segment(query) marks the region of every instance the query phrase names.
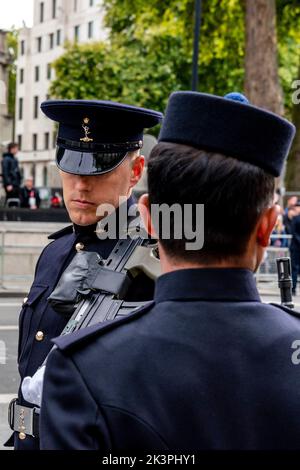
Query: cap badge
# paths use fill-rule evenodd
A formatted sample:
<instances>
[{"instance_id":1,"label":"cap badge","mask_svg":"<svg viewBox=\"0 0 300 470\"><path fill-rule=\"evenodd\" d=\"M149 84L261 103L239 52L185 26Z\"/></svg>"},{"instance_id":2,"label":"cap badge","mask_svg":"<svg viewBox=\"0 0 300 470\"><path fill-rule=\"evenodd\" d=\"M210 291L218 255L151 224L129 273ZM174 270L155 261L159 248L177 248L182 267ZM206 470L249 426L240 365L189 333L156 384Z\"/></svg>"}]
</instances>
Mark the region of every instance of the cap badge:
<instances>
[{"instance_id":1,"label":"cap badge","mask_svg":"<svg viewBox=\"0 0 300 470\"><path fill-rule=\"evenodd\" d=\"M80 137L80 141L87 142L92 142L93 140L93 139L88 137L89 133L90 135L89 127L87 125L89 122L89 118L85 117L83 120L83 122L82 127L85 133L85 137L81 138Z\"/></svg>"}]
</instances>

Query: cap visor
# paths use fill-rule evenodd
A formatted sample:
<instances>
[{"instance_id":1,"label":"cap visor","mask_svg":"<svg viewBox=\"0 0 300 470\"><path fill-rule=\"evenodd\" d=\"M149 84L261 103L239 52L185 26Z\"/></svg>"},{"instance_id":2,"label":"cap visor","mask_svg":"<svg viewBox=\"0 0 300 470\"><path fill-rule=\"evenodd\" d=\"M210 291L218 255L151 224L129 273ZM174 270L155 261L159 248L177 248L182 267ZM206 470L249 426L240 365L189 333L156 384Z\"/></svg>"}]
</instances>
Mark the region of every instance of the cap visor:
<instances>
[{"instance_id":1,"label":"cap visor","mask_svg":"<svg viewBox=\"0 0 300 470\"><path fill-rule=\"evenodd\" d=\"M111 171L121 164L129 153L127 151L110 153L100 152L96 152L92 153L72 150L59 147L57 147L56 158L57 166L63 171L74 174L83 175L100 175Z\"/></svg>"}]
</instances>

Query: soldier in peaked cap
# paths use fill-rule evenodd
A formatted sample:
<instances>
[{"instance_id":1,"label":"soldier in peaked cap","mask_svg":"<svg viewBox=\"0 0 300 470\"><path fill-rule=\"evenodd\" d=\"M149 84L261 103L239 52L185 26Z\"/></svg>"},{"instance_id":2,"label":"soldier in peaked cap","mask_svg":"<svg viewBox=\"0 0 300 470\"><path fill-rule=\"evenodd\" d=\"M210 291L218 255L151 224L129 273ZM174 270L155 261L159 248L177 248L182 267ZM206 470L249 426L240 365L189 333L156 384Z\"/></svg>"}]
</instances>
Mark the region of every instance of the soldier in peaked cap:
<instances>
[{"instance_id":1,"label":"soldier in peaked cap","mask_svg":"<svg viewBox=\"0 0 300 470\"><path fill-rule=\"evenodd\" d=\"M46 370L41 417L41 448L46 449L80 449L170 451L194 451L204 449L283 449L299 448L300 422L299 398L300 380L297 346L300 336L300 319L295 311L261 302L253 274L261 261L277 216L274 200L274 178L279 175L296 130L292 124L278 116L253 106L240 94L231 94L225 98L193 92L177 92L170 97L158 144L152 151L148 165L149 195L144 195L140 202L146 227L159 235L159 250L163 273L156 283L154 302L114 324L96 326L54 341L57 347L50 355ZM192 240L183 232L181 238L174 236L176 219L169 218L170 236L164 236L164 231L150 213L155 204L179 205L184 212L186 204L204 204L204 225L195 218L189 221L196 233L204 228L203 248L191 249L187 243Z\"/></svg>"},{"instance_id":2,"label":"soldier in peaked cap","mask_svg":"<svg viewBox=\"0 0 300 470\"><path fill-rule=\"evenodd\" d=\"M62 275L73 259L78 250L98 253L103 260L107 259L119 239L115 238L99 239L96 233L96 225L100 217L96 212L99 205L109 203L119 211L119 196L126 200L124 204L130 207L134 202L131 196L132 189L141 177L144 162L140 150L142 146L144 128L150 128L161 122L162 114L152 110L106 101L61 100L42 102L41 109L47 117L59 123L57 142L56 160L62 180L64 199L70 218L73 224L66 228L49 236L52 241L43 251L37 263L34 281L20 313L20 326L18 356L19 369L22 386L24 377L33 376L44 360L52 347L51 339L61 333L70 318L57 312L47 300L55 288ZM14 444L16 449L39 449L38 428L39 412L24 396L24 388L20 388L18 399L13 401L10 406L10 424L14 432ZM149 300L153 298L154 282L141 274L134 279L127 293L129 300ZM12 444L12 438L6 445Z\"/></svg>"}]
</instances>

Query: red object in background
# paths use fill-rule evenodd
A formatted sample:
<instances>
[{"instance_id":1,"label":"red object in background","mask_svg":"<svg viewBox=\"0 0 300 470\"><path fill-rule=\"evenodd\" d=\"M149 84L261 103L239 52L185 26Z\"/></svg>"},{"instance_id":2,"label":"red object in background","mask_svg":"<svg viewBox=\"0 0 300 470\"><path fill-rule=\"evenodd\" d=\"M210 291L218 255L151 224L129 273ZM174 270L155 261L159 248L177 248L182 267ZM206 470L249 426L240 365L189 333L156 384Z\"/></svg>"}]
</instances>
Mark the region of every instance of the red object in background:
<instances>
[{"instance_id":1,"label":"red object in background","mask_svg":"<svg viewBox=\"0 0 300 470\"><path fill-rule=\"evenodd\" d=\"M60 200L57 196L53 196L51 199L51 207L60 207Z\"/></svg>"}]
</instances>

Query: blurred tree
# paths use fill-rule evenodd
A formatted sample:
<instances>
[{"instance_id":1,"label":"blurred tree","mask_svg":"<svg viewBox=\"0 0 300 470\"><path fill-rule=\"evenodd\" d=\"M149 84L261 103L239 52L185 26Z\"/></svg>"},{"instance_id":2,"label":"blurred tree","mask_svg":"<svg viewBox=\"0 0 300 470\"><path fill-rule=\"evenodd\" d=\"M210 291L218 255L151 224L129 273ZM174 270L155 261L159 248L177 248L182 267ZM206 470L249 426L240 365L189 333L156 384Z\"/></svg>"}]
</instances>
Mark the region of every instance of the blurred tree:
<instances>
[{"instance_id":1,"label":"blurred tree","mask_svg":"<svg viewBox=\"0 0 300 470\"><path fill-rule=\"evenodd\" d=\"M300 55L300 9L299 0L276 0L277 12L277 26L278 38L279 60L279 74L284 94L285 115L291 119L293 110L292 95L293 91L292 86L293 81L298 77L300 78L298 74Z\"/></svg>"},{"instance_id":2,"label":"blurred tree","mask_svg":"<svg viewBox=\"0 0 300 470\"><path fill-rule=\"evenodd\" d=\"M285 177L285 186L288 191L300 191L300 105L298 101L300 97L300 92L293 86L293 82L299 88L299 83L295 82L296 79L300 80L300 6L298 0L277 0L278 30L280 58L280 67L279 72L285 95L285 100L286 114L288 118L292 119L296 127L296 135L288 158Z\"/></svg>"},{"instance_id":3,"label":"blurred tree","mask_svg":"<svg viewBox=\"0 0 300 470\"><path fill-rule=\"evenodd\" d=\"M10 31L8 31L6 38L7 43L7 47L10 55L9 74L8 85L8 111L10 116L15 117L15 110L16 88L16 76L17 70L16 61L17 57L18 37L18 31L13 26Z\"/></svg>"},{"instance_id":4,"label":"blurred tree","mask_svg":"<svg viewBox=\"0 0 300 470\"><path fill-rule=\"evenodd\" d=\"M298 90L296 90L294 94L294 103L293 107L292 118L293 122L296 127L296 135L291 148L287 163L285 177L285 185L287 191L300 191L300 65L299 63L298 80L297 86Z\"/></svg>"},{"instance_id":5,"label":"blurred tree","mask_svg":"<svg viewBox=\"0 0 300 470\"><path fill-rule=\"evenodd\" d=\"M163 110L168 96L173 90L190 89L191 77L194 17L194 0L167 0L163 2L156 0L103 0L106 13L105 22L110 35L106 42L84 45L66 44L66 53L54 63L56 78L51 85L50 92L53 97L70 98L97 98L112 99ZM223 94L233 89L242 89L243 81L243 53L244 47L243 8L241 0L212 0L203 3L203 23L201 28L199 75L199 90Z\"/></svg>"},{"instance_id":6,"label":"blurred tree","mask_svg":"<svg viewBox=\"0 0 300 470\"><path fill-rule=\"evenodd\" d=\"M277 38L276 27L276 5L275 0L246 0L246 13L245 17L246 23L245 66L245 92L251 103L268 109L283 116L284 112L282 89L280 84L278 72Z\"/></svg>"},{"instance_id":7,"label":"blurred tree","mask_svg":"<svg viewBox=\"0 0 300 470\"><path fill-rule=\"evenodd\" d=\"M82 45L67 43L65 52L54 64L56 78L51 85L50 92L52 97L73 99L80 98L109 99L157 109L163 111L169 94L175 90L190 89L191 80L194 16L194 0L104 0L105 24L108 29L108 41ZM252 21L248 17L247 88L253 70L254 91L250 90L250 100L254 92L253 102L282 113L282 98L278 75L275 21L275 0L203 0L199 64L199 91L222 95L232 90L243 91L245 79L245 25L246 5L253 14ZM300 11L299 0L276 0L280 82L284 92L284 105L287 116L294 114L295 122L300 121L295 115L299 108L293 109L291 83L297 77L300 52ZM294 158L291 153L287 175L296 175L293 160L298 161L300 157ZM266 55L261 54L263 48L260 41L268 41L266 35L271 38ZM257 45L250 50L250 38ZM257 101L258 93L263 101ZM258 9L253 11L253 6L257 5ZM263 21L263 13L267 19Z\"/></svg>"},{"instance_id":8,"label":"blurred tree","mask_svg":"<svg viewBox=\"0 0 300 470\"><path fill-rule=\"evenodd\" d=\"M176 76L184 89L190 89L191 80L194 24L194 0L166 0L162 2L158 0L104 0L107 9L106 22L111 31L111 37L114 42L138 47L140 43L148 43L150 48L153 41L155 46L160 47L162 35L168 36L171 40L165 45L161 59L171 65L171 48L175 46L175 53L180 61L180 66L174 69ZM243 85L244 26L243 28L244 17L243 0L211 0L202 2L202 20L200 38L199 76L199 91L211 92L222 95L235 88L241 90ZM158 53L156 48L153 53ZM133 12L130 16L127 12Z\"/></svg>"}]
</instances>

